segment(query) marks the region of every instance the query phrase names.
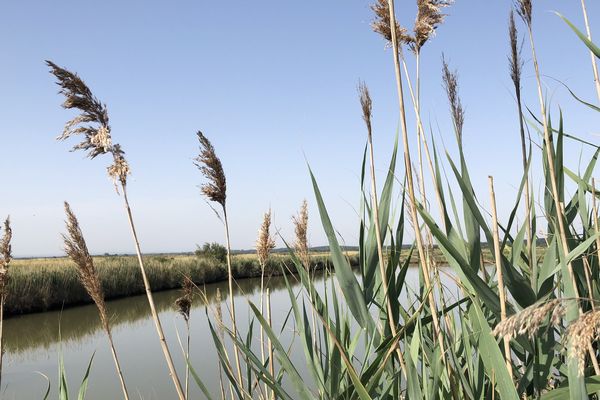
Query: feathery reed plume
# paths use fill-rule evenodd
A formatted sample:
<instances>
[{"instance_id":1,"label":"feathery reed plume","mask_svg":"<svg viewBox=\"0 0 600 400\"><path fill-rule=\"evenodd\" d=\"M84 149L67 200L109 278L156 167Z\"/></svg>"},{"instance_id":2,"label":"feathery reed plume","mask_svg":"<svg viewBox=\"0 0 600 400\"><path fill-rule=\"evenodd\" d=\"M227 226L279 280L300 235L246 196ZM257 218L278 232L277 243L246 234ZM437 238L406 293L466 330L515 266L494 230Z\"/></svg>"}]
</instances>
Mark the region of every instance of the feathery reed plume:
<instances>
[{"instance_id":1,"label":"feathery reed plume","mask_svg":"<svg viewBox=\"0 0 600 400\"><path fill-rule=\"evenodd\" d=\"M560 325L565 314L566 310L564 303L564 299L554 299L546 302L542 302L536 303L505 319L496 325L492 331L493 336L513 338L517 335L527 335L530 339L534 337L538 330L548 322L548 327L555 327Z\"/></svg>"},{"instance_id":2,"label":"feathery reed plume","mask_svg":"<svg viewBox=\"0 0 600 400\"><path fill-rule=\"evenodd\" d=\"M443 68L443 72L442 76L443 80L443 86L446 92L449 103L453 121L459 145L462 145L462 137L464 121L464 112L458 92L458 75L456 71L450 71L449 67L444 57L442 57Z\"/></svg>"},{"instance_id":3,"label":"feathery reed plume","mask_svg":"<svg viewBox=\"0 0 600 400\"><path fill-rule=\"evenodd\" d=\"M368 88L363 81L359 81L358 87L359 97L363 115L363 119L366 125L367 129L368 136L371 137L372 135L372 126L371 122L372 112L372 102Z\"/></svg>"},{"instance_id":4,"label":"feathery reed plume","mask_svg":"<svg viewBox=\"0 0 600 400\"><path fill-rule=\"evenodd\" d=\"M389 5L387 0L377 0L377 2L371 6L371 8L375 15L375 19L371 25L373 31L381 35L387 41L390 46L392 45L392 31L390 21ZM413 43L413 38L407 34L407 30L399 25L397 21L395 21L395 32L400 42L405 43Z\"/></svg>"},{"instance_id":5,"label":"feathery reed plume","mask_svg":"<svg viewBox=\"0 0 600 400\"><path fill-rule=\"evenodd\" d=\"M206 178L208 182L204 183L201 187L201 192L210 200L218 203L225 208L226 198L226 180L221 161L217 156L211 143L199 130L197 134L200 145L200 152L194 163Z\"/></svg>"},{"instance_id":6,"label":"feathery reed plume","mask_svg":"<svg viewBox=\"0 0 600 400\"><path fill-rule=\"evenodd\" d=\"M65 96L65 100L62 105L64 109L76 109L82 112L79 115L67 122L62 133L57 139L64 140L72 136L83 134L84 138L82 142L73 147L73 151L81 149L88 152L88 157L93 158L101 154L109 152L112 146L111 137L111 132L106 105L102 104L92 93L85 83L74 73L62 68L50 61L45 62L50 68L52 74L58 79L57 83L61 88L59 92Z\"/></svg>"},{"instance_id":7,"label":"feathery reed plume","mask_svg":"<svg viewBox=\"0 0 600 400\"><path fill-rule=\"evenodd\" d=\"M201 131L197 131L197 135L200 146L200 151L198 156L194 159L194 163L207 180L207 182L201 185L201 193L210 200L220 204L222 208L227 248L227 262L228 284L230 303L230 309L232 324L232 333L235 340L237 337L237 327L233 287L233 277L231 259L231 252L229 228L226 206L226 179L221 161L217 155L211 142L205 137ZM233 345L237 372L237 376L239 385L243 385L241 366L239 356L239 350L235 341Z\"/></svg>"},{"instance_id":8,"label":"feathery reed plume","mask_svg":"<svg viewBox=\"0 0 600 400\"><path fill-rule=\"evenodd\" d=\"M194 295L193 291L195 286L192 280L187 276L183 278L182 287L182 296L181 296L175 300L175 305L179 313L184 319L186 326L186 348L185 352L186 362L185 387L185 398L189 399L189 373L190 337L190 312Z\"/></svg>"},{"instance_id":9,"label":"feathery reed plume","mask_svg":"<svg viewBox=\"0 0 600 400\"><path fill-rule=\"evenodd\" d=\"M568 344L570 352L569 357L574 358L577 362L579 375L583 377L585 370L585 365L586 355L589 351L590 343L600 338L600 311L593 310L583 314L569 325L565 332L564 337ZM594 353L589 354L593 356Z\"/></svg>"},{"instance_id":10,"label":"feathery reed plume","mask_svg":"<svg viewBox=\"0 0 600 400\"><path fill-rule=\"evenodd\" d=\"M275 246L275 242L270 233L271 219L271 210L264 214L263 221L260 228L256 248L257 256L261 269L260 303L260 311L264 316L264 284L265 270L271 251ZM265 361L265 351L264 347L265 343L264 338L264 330L261 325L260 332L261 360L264 365ZM266 393L268 393L268 386L265 382L264 388Z\"/></svg>"},{"instance_id":11,"label":"feathery reed plume","mask_svg":"<svg viewBox=\"0 0 600 400\"><path fill-rule=\"evenodd\" d=\"M522 109L521 86L521 78L523 63L521 55L521 50L518 45L518 33L515 22L514 13L512 9L509 16L509 37L510 47L509 66L510 74L514 87L518 111L523 171L526 175L524 192L525 196L525 217L527 240L527 251L531 267L531 281L533 287L537 287L537 279L538 271L537 264L533 258L533 242L530 217L531 215L531 207L529 177L527 170L527 162L528 156L527 152L524 122L524 118Z\"/></svg>"},{"instance_id":12,"label":"feathery reed plume","mask_svg":"<svg viewBox=\"0 0 600 400\"><path fill-rule=\"evenodd\" d=\"M97 307L103 328L108 338L109 344L117 372L125 399L129 398L121 368L114 345L105 303L103 291L99 276L89 252L82 232L77 219L67 202L63 202L67 218L66 222L67 234L62 234L64 245L64 250L67 255L76 265L78 278L88 294L93 300Z\"/></svg>"},{"instance_id":13,"label":"feathery reed plume","mask_svg":"<svg viewBox=\"0 0 600 400\"><path fill-rule=\"evenodd\" d=\"M532 23L532 0L516 0L516 4L515 4L518 14L522 19L527 26L530 27Z\"/></svg>"},{"instance_id":14,"label":"feathery reed plume","mask_svg":"<svg viewBox=\"0 0 600 400\"><path fill-rule=\"evenodd\" d=\"M2 237L0 240L0 384L1 384L3 360L4 349L3 342L3 320L4 304L7 296L8 272L9 265L12 259L12 247L11 243L12 237L12 230L10 224L10 217L7 217L4 223L4 232Z\"/></svg>"},{"instance_id":15,"label":"feathery reed plume","mask_svg":"<svg viewBox=\"0 0 600 400\"><path fill-rule=\"evenodd\" d=\"M164 334L160 320L155 306L149 281L145 269L140 246L126 189L126 179L131 170L124 157L124 153L118 143L113 146L108 123L108 115L106 106L93 96L91 91L77 75L56 65L50 61L46 61L47 65L51 68L50 72L58 79L57 83L62 89L58 92L65 96L64 108L73 108L81 111L80 115L66 123L63 134L56 139L63 140L75 135L81 134L85 136L84 141L73 147L73 151L81 149L88 152L88 158L94 158L99 155L109 153L113 155L114 163L108 169L108 173L115 183L120 182L122 191L124 203L140 269L151 313L167 365L176 390L180 400L185 398ZM81 125L89 122L95 125Z\"/></svg>"},{"instance_id":16,"label":"feathery reed plume","mask_svg":"<svg viewBox=\"0 0 600 400\"><path fill-rule=\"evenodd\" d=\"M310 270L310 256L307 236L308 226L308 205L306 200L303 200L297 216L293 216L292 218L295 229L295 235L294 248L306 270Z\"/></svg>"},{"instance_id":17,"label":"feathery reed plume","mask_svg":"<svg viewBox=\"0 0 600 400\"><path fill-rule=\"evenodd\" d=\"M437 28L445 19L446 15L441 12L441 9L450 6L454 2L451 0L417 0L417 8L418 6L417 16L414 27L414 41L410 45L414 52L418 52L423 45L432 37L433 37Z\"/></svg>"}]
</instances>

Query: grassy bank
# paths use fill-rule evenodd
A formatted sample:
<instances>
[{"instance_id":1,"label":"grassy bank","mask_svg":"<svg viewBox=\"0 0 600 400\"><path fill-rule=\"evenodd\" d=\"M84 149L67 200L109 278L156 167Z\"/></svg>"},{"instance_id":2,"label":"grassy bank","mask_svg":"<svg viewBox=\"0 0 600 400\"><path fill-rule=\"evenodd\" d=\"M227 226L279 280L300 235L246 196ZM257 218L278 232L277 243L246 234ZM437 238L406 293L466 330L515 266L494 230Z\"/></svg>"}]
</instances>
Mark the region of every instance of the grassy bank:
<instances>
[{"instance_id":1,"label":"grassy bank","mask_svg":"<svg viewBox=\"0 0 600 400\"><path fill-rule=\"evenodd\" d=\"M77 277L75 266L68 258L16 259L12 268L5 313L11 315L45 311L58 308L90 303L91 300ZM227 278L226 266L214 259L185 255L155 255L144 257L147 267L147 272L153 291L159 291L180 288L183 276L188 276L198 285L222 281ZM144 288L136 258L132 256L102 256L93 258L99 273L106 298L111 299L136 295L144 293ZM233 272L236 279L259 277L261 270L255 255L235 255L232 261ZM288 255L273 256L267 267L266 275L280 275L281 267L294 269L294 265ZM328 255L324 253L313 256L318 269L323 268L328 259ZM351 264L358 265L358 256L350 255Z\"/></svg>"}]
</instances>

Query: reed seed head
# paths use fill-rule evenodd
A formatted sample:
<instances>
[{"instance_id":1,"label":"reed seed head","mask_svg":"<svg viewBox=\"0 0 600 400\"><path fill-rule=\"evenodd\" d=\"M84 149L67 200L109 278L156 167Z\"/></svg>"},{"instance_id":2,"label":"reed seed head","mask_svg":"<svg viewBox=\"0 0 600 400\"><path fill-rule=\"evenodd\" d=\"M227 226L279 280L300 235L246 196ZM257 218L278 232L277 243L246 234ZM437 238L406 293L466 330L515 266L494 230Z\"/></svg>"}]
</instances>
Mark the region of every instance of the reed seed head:
<instances>
[{"instance_id":1,"label":"reed seed head","mask_svg":"<svg viewBox=\"0 0 600 400\"><path fill-rule=\"evenodd\" d=\"M462 134L464 122L464 112L458 92L458 75L456 71L450 71L449 67L445 59L442 57L443 67L443 71L442 75L443 81L443 86L446 92L458 140L460 145L462 142Z\"/></svg>"},{"instance_id":2,"label":"reed seed head","mask_svg":"<svg viewBox=\"0 0 600 400\"><path fill-rule=\"evenodd\" d=\"M127 177L130 173L130 168L128 163L124 156L124 152L119 144L115 144L111 149L111 153L113 156L113 163L107 169L108 174L113 180L116 188L117 186L117 181L120 182L123 187L125 187L127 182Z\"/></svg>"},{"instance_id":3,"label":"reed seed head","mask_svg":"<svg viewBox=\"0 0 600 400\"><path fill-rule=\"evenodd\" d=\"M181 296L175 300L175 304L179 313L180 313L186 322L188 322L190 317L190 312L194 295L193 291L195 286L193 282L190 278L186 276L182 283L182 296Z\"/></svg>"},{"instance_id":4,"label":"reed seed head","mask_svg":"<svg viewBox=\"0 0 600 400\"><path fill-rule=\"evenodd\" d=\"M257 256L260 266L264 268L268 260L269 256L271 252L275 247L275 242L273 238L270 233L271 219L271 209L266 213L264 214L263 221L260 228L258 238L256 245Z\"/></svg>"},{"instance_id":5,"label":"reed seed head","mask_svg":"<svg viewBox=\"0 0 600 400\"><path fill-rule=\"evenodd\" d=\"M207 180L205 184L201 185L201 192L210 200L219 203L224 209L226 201L226 180L221 161L217 156L214 148L210 141L205 137L201 131L198 131L197 134L200 146L200 153L195 159L195 164Z\"/></svg>"},{"instance_id":6,"label":"reed seed head","mask_svg":"<svg viewBox=\"0 0 600 400\"><path fill-rule=\"evenodd\" d=\"M45 62L50 68L50 72L57 78L57 83L60 88L59 92L65 96L65 100L62 105L64 109L76 109L80 111L80 114L66 123L63 132L57 139L64 140L72 136L83 135L84 137L83 141L73 147L72 151L79 150L83 150L88 152L88 157L93 158L101 154L109 152L112 146L110 125L106 105L101 103L78 75L58 66L49 60Z\"/></svg>"},{"instance_id":7,"label":"reed seed head","mask_svg":"<svg viewBox=\"0 0 600 400\"><path fill-rule=\"evenodd\" d=\"M371 122L372 112L372 102L367 85L363 81L359 81L358 87L359 97L363 115L363 119L367 127L368 135L371 136L372 132Z\"/></svg>"},{"instance_id":8,"label":"reed seed head","mask_svg":"<svg viewBox=\"0 0 600 400\"><path fill-rule=\"evenodd\" d=\"M295 249L302 263L307 270L310 268L310 257L307 237L308 221L308 208L307 201L303 200L301 207L297 216L292 217L295 228L295 236L296 236L294 244Z\"/></svg>"},{"instance_id":9,"label":"reed seed head","mask_svg":"<svg viewBox=\"0 0 600 400\"><path fill-rule=\"evenodd\" d=\"M9 265L12 259L12 247L11 243L12 237L12 230L10 224L10 217L7 217L4 223L4 232L2 237L0 240L0 295L3 299L6 295L6 289L8 281L8 271Z\"/></svg>"},{"instance_id":10,"label":"reed seed head","mask_svg":"<svg viewBox=\"0 0 600 400\"><path fill-rule=\"evenodd\" d=\"M62 234L64 245L64 251L71 259L76 264L78 277L81 283L98 308L102 324L108 330L108 318L105 304L103 291L99 276L89 252L82 232L77 219L67 202L63 202L67 218L66 222L67 234Z\"/></svg>"},{"instance_id":11,"label":"reed seed head","mask_svg":"<svg viewBox=\"0 0 600 400\"><path fill-rule=\"evenodd\" d=\"M511 51L509 59L510 74L516 90L520 93L521 83L521 74L523 63L521 57L521 53L520 49L518 45L518 33L515 22L514 15L512 9L509 18L509 29L510 49Z\"/></svg>"},{"instance_id":12,"label":"reed seed head","mask_svg":"<svg viewBox=\"0 0 600 400\"><path fill-rule=\"evenodd\" d=\"M586 356L588 352L588 346L591 342L600 338L600 311L590 311L583 314L576 320L570 324L565 333L564 338L567 342L570 348L569 357L576 359L578 364L578 371L580 376L584 376Z\"/></svg>"},{"instance_id":13,"label":"reed seed head","mask_svg":"<svg viewBox=\"0 0 600 400\"><path fill-rule=\"evenodd\" d=\"M559 326L565 314L565 307L562 299L554 299L549 301L540 303L536 303L530 306L502 321L496 325L492 332L492 335L512 338L518 335L526 334L529 338L533 338L540 328L545 325L547 320L549 326Z\"/></svg>"},{"instance_id":14,"label":"reed seed head","mask_svg":"<svg viewBox=\"0 0 600 400\"><path fill-rule=\"evenodd\" d=\"M423 45L432 37L433 37L437 28L445 20L446 14L441 13L441 9L449 6L454 2L451 0L417 0L417 8L418 6L417 16L414 27L414 35L413 42L408 45L417 53Z\"/></svg>"},{"instance_id":15,"label":"reed seed head","mask_svg":"<svg viewBox=\"0 0 600 400\"><path fill-rule=\"evenodd\" d=\"M377 0L377 2L371 6L371 8L375 14L375 18L371 25L374 32L379 33L387 42L391 47L392 41L392 33L390 19L390 13L388 0ZM410 43L414 40L407 34L407 30L399 25L397 21L394 21L395 25L395 31L400 48L400 43Z\"/></svg>"},{"instance_id":16,"label":"reed seed head","mask_svg":"<svg viewBox=\"0 0 600 400\"><path fill-rule=\"evenodd\" d=\"M530 29L532 22L532 0L516 0L516 5L517 12L524 22Z\"/></svg>"}]
</instances>

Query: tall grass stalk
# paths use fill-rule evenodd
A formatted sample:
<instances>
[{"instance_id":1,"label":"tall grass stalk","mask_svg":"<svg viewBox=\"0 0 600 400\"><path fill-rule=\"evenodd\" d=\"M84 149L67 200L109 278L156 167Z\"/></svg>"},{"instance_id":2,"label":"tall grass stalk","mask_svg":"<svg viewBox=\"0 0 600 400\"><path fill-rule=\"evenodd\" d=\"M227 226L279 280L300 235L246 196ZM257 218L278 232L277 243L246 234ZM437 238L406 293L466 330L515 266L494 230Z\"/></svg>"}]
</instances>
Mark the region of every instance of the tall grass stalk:
<instances>
[{"instance_id":1,"label":"tall grass stalk","mask_svg":"<svg viewBox=\"0 0 600 400\"><path fill-rule=\"evenodd\" d=\"M3 357L4 352L3 337L4 309L7 295L8 272L9 266L12 259L12 247L11 243L12 239L12 231L10 223L10 217L7 217L4 222L3 229L4 230L2 238L0 240L0 390L1 388L2 377Z\"/></svg>"},{"instance_id":2,"label":"tall grass stalk","mask_svg":"<svg viewBox=\"0 0 600 400\"><path fill-rule=\"evenodd\" d=\"M501 321L505 321L507 317L506 304L506 292L504 282L502 267L501 252L498 227L498 222L493 177L488 176L492 220L494 244L494 255L498 284L501 312ZM513 376L510 342L510 338L507 335L503 337L504 349L504 355L506 362L506 366L512 379Z\"/></svg>"},{"instance_id":3,"label":"tall grass stalk","mask_svg":"<svg viewBox=\"0 0 600 400\"><path fill-rule=\"evenodd\" d=\"M190 371L189 367L190 345L190 341L191 337L190 332L190 315L194 294L194 290L195 286L192 280L188 277L184 277L182 284L182 296L181 296L175 300L175 304L179 313L183 317L186 327L186 346L184 356L186 360L185 383L185 396L186 400L189 399L189 381Z\"/></svg>"},{"instance_id":4,"label":"tall grass stalk","mask_svg":"<svg viewBox=\"0 0 600 400\"><path fill-rule=\"evenodd\" d=\"M130 169L120 145L112 142L110 125L106 106L93 96L92 92L83 81L75 74L57 65L50 61L46 61L60 88L60 93L66 97L62 107L69 109L77 109L82 113L66 123L62 134L56 139L65 140L72 136L83 135L83 141L75 146L73 150L83 150L88 151L88 157L92 159L100 155L107 154L113 155L113 163L107 169L108 175L113 179L116 189L120 186L122 193L127 216L145 289L153 320L159 339L162 351L168 366L171 377L180 400L184 400L185 396L171 356L154 302L150 285L146 272L138 238L127 194L127 177L130 173Z\"/></svg>"},{"instance_id":5,"label":"tall grass stalk","mask_svg":"<svg viewBox=\"0 0 600 400\"><path fill-rule=\"evenodd\" d=\"M597 62L596 57L593 52L590 51L591 60L594 78L595 87L598 99L600 102L600 78L598 70ZM590 41L592 40L592 36L588 18L587 10L585 0L581 0L581 4L587 36Z\"/></svg>"}]
</instances>

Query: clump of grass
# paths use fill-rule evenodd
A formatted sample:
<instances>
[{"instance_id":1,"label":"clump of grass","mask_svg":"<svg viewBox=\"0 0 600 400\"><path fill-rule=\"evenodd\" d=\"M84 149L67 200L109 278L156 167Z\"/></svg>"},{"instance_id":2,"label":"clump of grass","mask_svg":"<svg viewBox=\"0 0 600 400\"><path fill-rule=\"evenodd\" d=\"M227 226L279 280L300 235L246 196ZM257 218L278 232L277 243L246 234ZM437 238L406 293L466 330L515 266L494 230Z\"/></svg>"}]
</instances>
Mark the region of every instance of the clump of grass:
<instances>
[{"instance_id":1,"label":"clump of grass","mask_svg":"<svg viewBox=\"0 0 600 400\"><path fill-rule=\"evenodd\" d=\"M128 393L113 340L108 316L104 299L104 295L98 273L94 265L93 260L89 253L85 240L77 219L66 201L64 206L67 217L66 225L67 233L62 235L64 243L65 252L77 266L77 273L80 281L89 295L95 303L98 310L103 328L108 338L110 348L125 399L129 399Z\"/></svg>"}]
</instances>

